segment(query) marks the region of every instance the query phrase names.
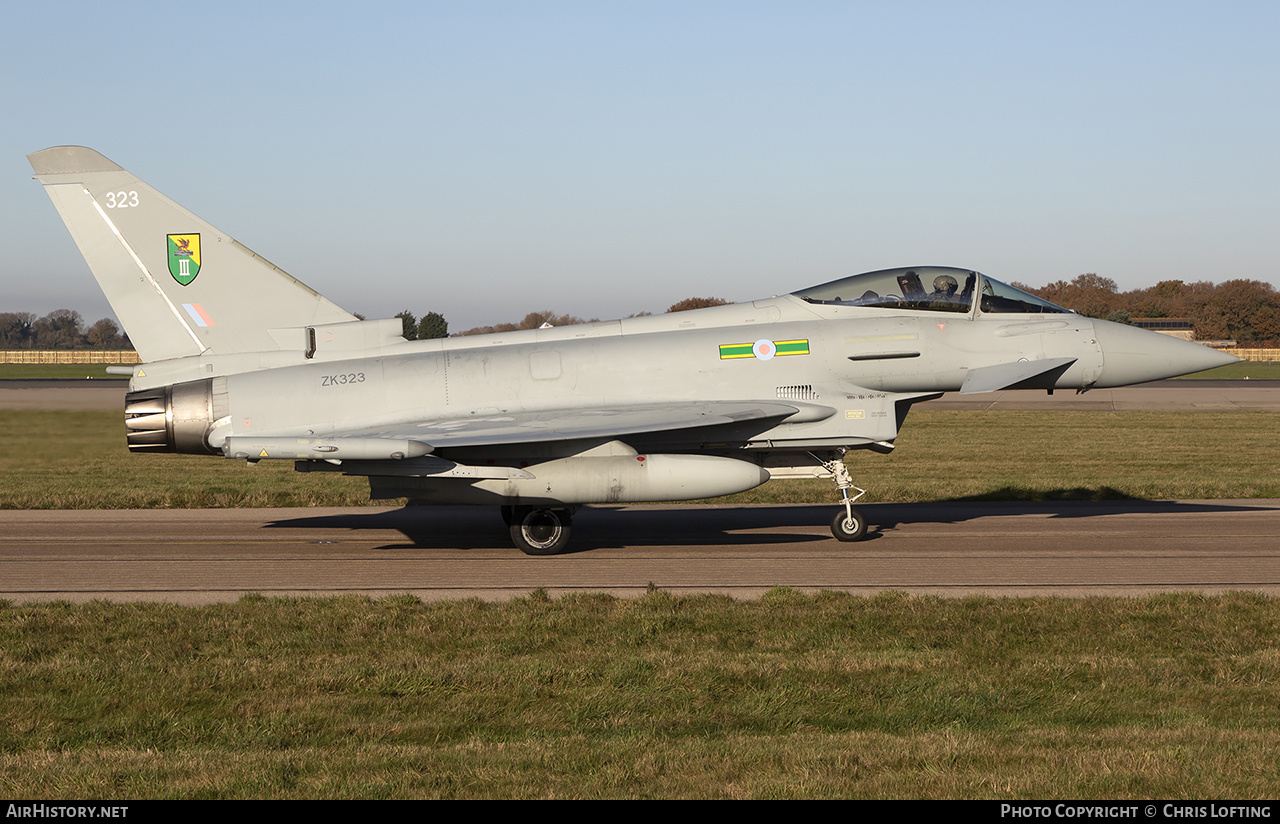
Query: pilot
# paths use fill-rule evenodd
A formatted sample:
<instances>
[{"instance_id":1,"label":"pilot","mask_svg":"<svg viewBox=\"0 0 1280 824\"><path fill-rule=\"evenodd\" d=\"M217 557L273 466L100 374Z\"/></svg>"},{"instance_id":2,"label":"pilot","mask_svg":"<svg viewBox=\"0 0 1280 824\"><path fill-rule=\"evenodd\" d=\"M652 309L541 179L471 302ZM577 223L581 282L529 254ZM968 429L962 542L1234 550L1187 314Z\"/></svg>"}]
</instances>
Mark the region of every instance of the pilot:
<instances>
[{"instance_id":1,"label":"pilot","mask_svg":"<svg viewBox=\"0 0 1280 824\"><path fill-rule=\"evenodd\" d=\"M932 301L951 302L955 302L955 295L958 289L958 282L952 275L941 275L936 277L933 283L933 287L934 291L930 294L928 299Z\"/></svg>"}]
</instances>

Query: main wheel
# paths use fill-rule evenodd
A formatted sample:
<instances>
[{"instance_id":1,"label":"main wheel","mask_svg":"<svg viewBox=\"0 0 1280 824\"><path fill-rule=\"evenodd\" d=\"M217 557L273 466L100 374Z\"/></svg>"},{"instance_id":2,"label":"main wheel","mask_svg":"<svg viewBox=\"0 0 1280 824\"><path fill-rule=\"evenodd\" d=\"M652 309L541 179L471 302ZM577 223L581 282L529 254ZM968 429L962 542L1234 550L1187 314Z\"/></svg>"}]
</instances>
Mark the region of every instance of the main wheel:
<instances>
[{"instance_id":1,"label":"main wheel","mask_svg":"<svg viewBox=\"0 0 1280 824\"><path fill-rule=\"evenodd\" d=\"M864 515L857 507L850 507L848 514L843 506L837 512L831 522L831 530L836 539L843 542L852 542L861 540L865 536L867 529L867 523Z\"/></svg>"},{"instance_id":2,"label":"main wheel","mask_svg":"<svg viewBox=\"0 0 1280 824\"><path fill-rule=\"evenodd\" d=\"M525 507L516 507L510 526L510 533L515 546L527 555L551 555L559 553L567 546L571 533L571 516L569 510Z\"/></svg>"}]
</instances>

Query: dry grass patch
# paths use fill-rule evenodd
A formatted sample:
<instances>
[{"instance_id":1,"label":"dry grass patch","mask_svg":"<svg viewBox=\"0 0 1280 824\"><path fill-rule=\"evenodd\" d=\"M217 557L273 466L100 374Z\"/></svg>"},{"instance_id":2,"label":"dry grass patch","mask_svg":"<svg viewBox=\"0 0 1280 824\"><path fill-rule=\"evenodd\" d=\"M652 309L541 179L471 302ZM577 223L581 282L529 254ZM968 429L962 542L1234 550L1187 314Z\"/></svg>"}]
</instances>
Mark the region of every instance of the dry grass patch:
<instances>
[{"instance_id":1,"label":"dry grass patch","mask_svg":"<svg viewBox=\"0 0 1280 824\"><path fill-rule=\"evenodd\" d=\"M12 797L932 797L1032 798L1273 797L1280 789L1280 771L1270 754L1280 742L1280 601L1253 595L1168 595L1137 599L938 599L886 594L872 598L775 590L756 602L652 593L638 599L536 596L502 603L421 601L411 598L264 599L194 608L158 605L54 604L0 608L0 788Z\"/></svg>"}]
</instances>

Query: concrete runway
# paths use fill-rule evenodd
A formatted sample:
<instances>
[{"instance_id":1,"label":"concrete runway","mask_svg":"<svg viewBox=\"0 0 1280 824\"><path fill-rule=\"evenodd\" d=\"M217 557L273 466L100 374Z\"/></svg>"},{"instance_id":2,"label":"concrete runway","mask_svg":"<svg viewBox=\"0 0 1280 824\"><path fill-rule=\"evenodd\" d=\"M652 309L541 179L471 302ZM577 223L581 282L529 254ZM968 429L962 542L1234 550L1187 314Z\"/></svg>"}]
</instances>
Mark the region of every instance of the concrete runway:
<instances>
[{"instance_id":1,"label":"concrete runway","mask_svg":"<svg viewBox=\"0 0 1280 824\"><path fill-rule=\"evenodd\" d=\"M128 379L102 379L92 380L0 380L0 410L77 410L106 409L119 410L123 416L125 394L128 390Z\"/></svg>"},{"instance_id":2,"label":"concrete runway","mask_svg":"<svg viewBox=\"0 0 1280 824\"><path fill-rule=\"evenodd\" d=\"M724 593L736 598L755 598L775 586L869 594L888 589L945 596L1128 595L1169 591L1216 593L1235 589L1280 595L1280 500L1237 501L884 504L863 507L875 528L866 540L851 545L834 541L828 530L833 505L590 507L578 512L570 554L543 558L526 557L513 547L495 510L469 507L236 510L60 511L6 511L0 544L0 598L18 602L61 600L161 601L194 604L235 600L245 593L308 596L411 593L423 599L461 598L506 599L542 588L554 595L586 591L638 596L651 585L677 593Z\"/></svg>"},{"instance_id":3,"label":"concrete runway","mask_svg":"<svg viewBox=\"0 0 1280 824\"><path fill-rule=\"evenodd\" d=\"M235 600L248 591L272 595L388 594L409 592L423 598L510 598L542 588L553 594L591 591L635 596L651 585L679 593L714 592L750 599L775 586L871 593L887 589L942 595L1123 595L1180 590L1215 593L1235 588L1280 595L1280 500L1162 502L941 503L864 506L874 531L862 542L844 545L831 538L828 525L835 506L587 507L578 513L571 553L549 558L528 558L515 549L493 508L80 511L11 511L0 513L0 598L18 602L57 600L163 601L190 604ZM1164 381L1145 386L1085 393L1002 392L965 396L949 394L921 409L1023 409L1217 411L1280 411L1280 381ZM0 381L0 409L122 409L125 381Z\"/></svg>"}]
</instances>

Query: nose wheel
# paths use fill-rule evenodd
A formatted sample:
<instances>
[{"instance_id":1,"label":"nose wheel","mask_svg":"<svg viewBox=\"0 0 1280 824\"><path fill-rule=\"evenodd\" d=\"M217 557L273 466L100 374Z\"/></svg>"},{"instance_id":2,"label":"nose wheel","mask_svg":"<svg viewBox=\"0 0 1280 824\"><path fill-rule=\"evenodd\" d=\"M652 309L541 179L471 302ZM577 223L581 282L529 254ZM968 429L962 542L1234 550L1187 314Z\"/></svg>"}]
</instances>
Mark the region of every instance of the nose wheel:
<instances>
[{"instance_id":1,"label":"nose wheel","mask_svg":"<svg viewBox=\"0 0 1280 824\"><path fill-rule=\"evenodd\" d=\"M831 521L831 528L833 535L838 541L847 542L859 541L865 536L867 528L867 522L862 512L858 508L850 506L845 510L838 510Z\"/></svg>"}]
</instances>

